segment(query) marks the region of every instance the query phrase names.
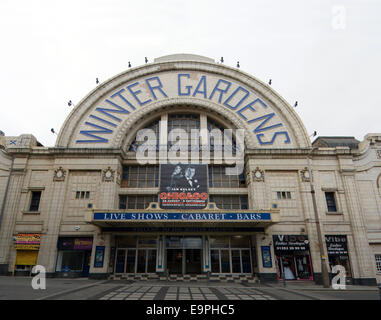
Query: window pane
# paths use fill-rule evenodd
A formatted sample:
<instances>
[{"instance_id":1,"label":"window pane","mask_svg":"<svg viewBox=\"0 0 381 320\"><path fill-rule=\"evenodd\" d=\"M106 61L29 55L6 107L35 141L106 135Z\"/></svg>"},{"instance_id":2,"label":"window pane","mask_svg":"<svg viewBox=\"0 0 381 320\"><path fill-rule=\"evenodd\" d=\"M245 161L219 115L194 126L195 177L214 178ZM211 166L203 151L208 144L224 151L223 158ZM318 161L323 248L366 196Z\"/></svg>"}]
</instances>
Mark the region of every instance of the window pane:
<instances>
[{"instance_id":1,"label":"window pane","mask_svg":"<svg viewBox=\"0 0 381 320\"><path fill-rule=\"evenodd\" d=\"M221 250L221 272L224 273L230 273L230 263L229 254L229 250Z\"/></svg>"},{"instance_id":2,"label":"window pane","mask_svg":"<svg viewBox=\"0 0 381 320\"><path fill-rule=\"evenodd\" d=\"M62 265L61 270L64 269L68 269L71 271L82 271L83 265L84 252L78 251L63 251L62 258Z\"/></svg>"},{"instance_id":3,"label":"window pane","mask_svg":"<svg viewBox=\"0 0 381 320\"><path fill-rule=\"evenodd\" d=\"M240 253L240 251L238 250L233 250L231 251L232 259L232 272L235 273L241 273Z\"/></svg>"},{"instance_id":4,"label":"window pane","mask_svg":"<svg viewBox=\"0 0 381 320\"><path fill-rule=\"evenodd\" d=\"M146 259L146 251L144 250L138 250L138 254L137 269L137 273L145 273Z\"/></svg>"},{"instance_id":5,"label":"window pane","mask_svg":"<svg viewBox=\"0 0 381 320\"><path fill-rule=\"evenodd\" d=\"M127 199L126 201L127 197L125 195L121 195L119 198L119 209L126 209L126 203Z\"/></svg>"},{"instance_id":6,"label":"window pane","mask_svg":"<svg viewBox=\"0 0 381 320\"><path fill-rule=\"evenodd\" d=\"M335 212L337 211L335 199L335 195L334 192L326 192L325 194L327 206L329 212Z\"/></svg>"},{"instance_id":7,"label":"window pane","mask_svg":"<svg viewBox=\"0 0 381 320\"><path fill-rule=\"evenodd\" d=\"M211 250L211 269L212 273L220 273L219 256L219 250Z\"/></svg>"},{"instance_id":8,"label":"window pane","mask_svg":"<svg viewBox=\"0 0 381 320\"><path fill-rule=\"evenodd\" d=\"M248 250L243 250L241 251L242 257L242 272L245 273L251 273L250 253L250 251Z\"/></svg>"},{"instance_id":9,"label":"window pane","mask_svg":"<svg viewBox=\"0 0 381 320\"><path fill-rule=\"evenodd\" d=\"M148 252L147 271L147 273L155 273L156 271L156 249L152 250L147 250Z\"/></svg>"},{"instance_id":10,"label":"window pane","mask_svg":"<svg viewBox=\"0 0 381 320\"><path fill-rule=\"evenodd\" d=\"M234 248L249 248L250 246L250 244L249 237L245 236L232 236L231 239L231 247Z\"/></svg>"},{"instance_id":11,"label":"window pane","mask_svg":"<svg viewBox=\"0 0 381 320\"><path fill-rule=\"evenodd\" d=\"M125 261L125 250L122 249L117 251L116 262L115 269L115 273L124 273Z\"/></svg>"},{"instance_id":12,"label":"window pane","mask_svg":"<svg viewBox=\"0 0 381 320\"><path fill-rule=\"evenodd\" d=\"M41 196L41 191L32 191L31 200L29 211L38 211L39 207L40 200Z\"/></svg>"},{"instance_id":13,"label":"window pane","mask_svg":"<svg viewBox=\"0 0 381 320\"><path fill-rule=\"evenodd\" d=\"M135 273L135 265L136 255L136 251L135 249L129 250L127 250L127 260L126 269L126 273Z\"/></svg>"},{"instance_id":14,"label":"window pane","mask_svg":"<svg viewBox=\"0 0 381 320\"><path fill-rule=\"evenodd\" d=\"M211 248L229 248L229 237L216 237L212 238L211 236L210 240L210 244Z\"/></svg>"}]
</instances>

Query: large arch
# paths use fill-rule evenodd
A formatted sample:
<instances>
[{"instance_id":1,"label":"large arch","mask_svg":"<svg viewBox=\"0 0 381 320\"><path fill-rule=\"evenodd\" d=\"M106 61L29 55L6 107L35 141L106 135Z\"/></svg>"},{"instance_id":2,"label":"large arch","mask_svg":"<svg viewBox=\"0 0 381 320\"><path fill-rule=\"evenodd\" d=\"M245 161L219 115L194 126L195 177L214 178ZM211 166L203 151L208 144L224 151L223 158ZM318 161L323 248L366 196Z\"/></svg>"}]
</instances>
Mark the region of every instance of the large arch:
<instances>
[{"instance_id":1,"label":"large arch","mask_svg":"<svg viewBox=\"0 0 381 320\"><path fill-rule=\"evenodd\" d=\"M120 148L124 145L127 132L147 115L158 112L164 108L187 106L204 109L208 112L217 114L231 122L237 128L245 129L246 146L250 148L303 148L310 147L310 140L302 122L291 106L269 86L248 74L236 69L214 62L208 58L192 55L173 55L157 59L153 63L130 69L108 80L97 87L91 92L74 108L65 121L61 129L56 143L56 147L87 147Z\"/></svg>"}]
</instances>

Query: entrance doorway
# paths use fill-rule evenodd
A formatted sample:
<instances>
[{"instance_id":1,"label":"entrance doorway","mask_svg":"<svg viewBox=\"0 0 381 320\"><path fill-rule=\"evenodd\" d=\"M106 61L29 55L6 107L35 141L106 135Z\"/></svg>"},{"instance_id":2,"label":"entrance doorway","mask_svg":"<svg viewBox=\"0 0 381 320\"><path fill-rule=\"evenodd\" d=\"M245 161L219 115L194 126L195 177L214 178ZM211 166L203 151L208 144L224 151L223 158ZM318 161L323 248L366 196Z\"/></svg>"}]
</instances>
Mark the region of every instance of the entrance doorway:
<instances>
[{"instance_id":1,"label":"entrance doorway","mask_svg":"<svg viewBox=\"0 0 381 320\"><path fill-rule=\"evenodd\" d=\"M155 273L156 269L156 249L130 249L118 248L117 250L115 266L115 273Z\"/></svg>"},{"instance_id":2,"label":"entrance doorway","mask_svg":"<svg viewBox=\"0 0 381 320\"><path fill-rule=\"evenodd\" d=\"M185 273L188 274L201 274L201 249L184 249L185 253Z\"/></svg>"},{"instance_id":3,"label":"entrance doorway","mask_svg":"<svg viewBox=\"0 0 381 320\"><path fill-rule=\"evenodd\" d=\"M167 269L170 274L182 274L183 272L183 249L170 249L168 250L167 251Z\"/></svg>"},{"instance_id":4,"label":"entrance doorway","mask_svg":"<svg viewBox=\"0 0 381 320\"><path fill-rule=\"evenodd\" d=\"M170 274L201 274L201 249L167 249L167 269Z\"/></svg>"}]
</instances>

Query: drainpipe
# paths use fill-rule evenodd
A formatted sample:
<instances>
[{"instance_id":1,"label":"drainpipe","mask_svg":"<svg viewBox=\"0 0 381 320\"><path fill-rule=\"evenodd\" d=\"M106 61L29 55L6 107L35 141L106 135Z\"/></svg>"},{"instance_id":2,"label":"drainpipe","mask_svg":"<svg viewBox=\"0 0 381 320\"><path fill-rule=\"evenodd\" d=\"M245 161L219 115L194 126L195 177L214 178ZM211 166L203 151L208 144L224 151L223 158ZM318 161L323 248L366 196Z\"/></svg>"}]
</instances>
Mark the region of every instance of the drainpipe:
<instances>
[{"instance_id":1,"label":"drainpipe","mask_svg":"<svg viewBox=\"0 0 381 320\"><path fill-rule=\"evenodd\" d=\"M326 263L326 258L324 255L324 245L321 230L318 212L316 200L316 196L315 192L313 179L311 165L311 160L310 158L314 150L318 148L314 147L310 150L310 151L307 157L307 161L310 180L310 186L314 212L315 219L318 238L319 248L321 260L321 267L323 287L325 288L329 288L330 287L329 282L329 278L328 271Z\"/></svg>"}]
</instances>

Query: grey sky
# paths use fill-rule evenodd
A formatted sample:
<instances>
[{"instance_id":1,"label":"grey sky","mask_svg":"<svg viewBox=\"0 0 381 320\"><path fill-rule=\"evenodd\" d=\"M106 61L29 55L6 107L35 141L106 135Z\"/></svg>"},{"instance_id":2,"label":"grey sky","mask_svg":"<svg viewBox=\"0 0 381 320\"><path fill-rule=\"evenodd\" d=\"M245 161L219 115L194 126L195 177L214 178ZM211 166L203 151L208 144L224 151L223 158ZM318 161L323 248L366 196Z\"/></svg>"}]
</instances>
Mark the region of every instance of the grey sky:
<instances>
[{"instance_id":1,"label":"grey sky","mask_svg":"<svg viewBox=\"0 0 381 320\"><path fill-rule=\"evenodd\" d=\"M291 104L298 100L297 111L310 134L316 129L319 135L352 135L361 141L366 133L381 132L381 83L379 79L381 72L381 0L323 1L241 1L206 0L178 1L169 0L151 1L94 0L88 1L29 1L0 0L0 91L1 105L0 128L7 135L33 134L44 146L54 146L56 137L50 131L51 127L58 131L72 108L66 104L70 99L76 104L94 88L96 76L102 82L127 69L129 60L133 66L143 65L145 55L151 63L155 57L177 53L192 53L206 56L219 60L222 55L226 65L233 66L239 61L242 70L265 82L272 78L272 87ZM333 6L342 6L345 11L345 29L336 29L333 24L338 18Z\"/></svg>"}]
</instances>

